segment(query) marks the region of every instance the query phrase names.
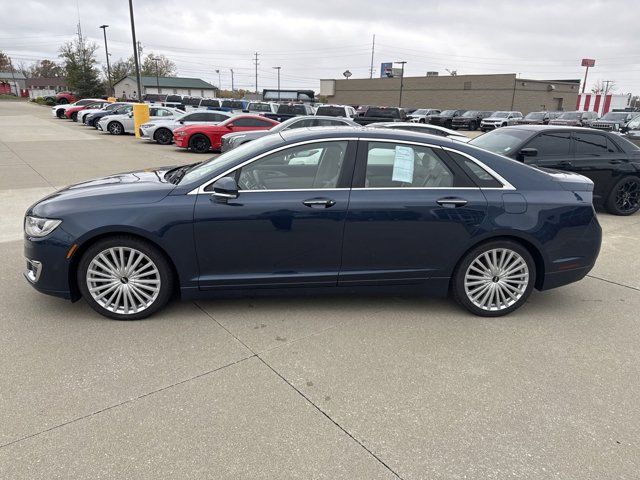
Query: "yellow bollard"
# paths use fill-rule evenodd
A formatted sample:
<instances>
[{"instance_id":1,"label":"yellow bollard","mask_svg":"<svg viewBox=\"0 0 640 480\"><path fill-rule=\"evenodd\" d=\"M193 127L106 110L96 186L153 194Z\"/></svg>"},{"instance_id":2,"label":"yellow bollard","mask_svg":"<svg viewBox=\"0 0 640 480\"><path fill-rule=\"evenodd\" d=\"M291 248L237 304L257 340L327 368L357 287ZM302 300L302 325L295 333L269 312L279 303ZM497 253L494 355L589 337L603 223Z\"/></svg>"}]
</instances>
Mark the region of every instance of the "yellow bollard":
<instances>
[{"instance_id":1,"label":"yellow bollard","mask_svg":"<svg viewBox=\"0 0 640 480\"><path fill-rule=\"evenodd\" d=\"M112 103L116 102L116 98L114 97L108 97L107 100L108 102Z\"/></svg>"},{"instance_id":2,"label":"yellow bollard","mask_svg":"<svg viewBox=\"0 0 640 480\"><path fill-rule=\"evenodd\" d=\"M134 129L136 138L140 138L140 126L145 123L149 121L149 105L145 103L137 103L133 105L133 109Z\"/></svg>"}]
</instances>

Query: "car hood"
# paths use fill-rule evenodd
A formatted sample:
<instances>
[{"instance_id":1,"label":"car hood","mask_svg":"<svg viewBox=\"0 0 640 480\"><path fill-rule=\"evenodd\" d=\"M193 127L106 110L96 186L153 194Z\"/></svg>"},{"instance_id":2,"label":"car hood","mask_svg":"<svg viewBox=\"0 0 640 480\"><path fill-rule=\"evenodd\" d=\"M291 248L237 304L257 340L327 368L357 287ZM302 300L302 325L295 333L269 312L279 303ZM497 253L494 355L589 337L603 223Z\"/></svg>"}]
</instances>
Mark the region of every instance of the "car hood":
<instances>
[{"instance_id":1,"label":"car hood","mask_svg":"<svg viewBox=\"0 0 640 480\"><path fill-rule=\"evenodd\" d=\"M163 167L158 169L151 169L124 173L93 179L66 187L51 194L30 207L27 213L49 218L56 218L69 211L86 210L106 205L113 206L125 204L148 204L158 202L168 195L176 187L164 179L164 175L173 167Z\"/></svg>"}]
</instances>

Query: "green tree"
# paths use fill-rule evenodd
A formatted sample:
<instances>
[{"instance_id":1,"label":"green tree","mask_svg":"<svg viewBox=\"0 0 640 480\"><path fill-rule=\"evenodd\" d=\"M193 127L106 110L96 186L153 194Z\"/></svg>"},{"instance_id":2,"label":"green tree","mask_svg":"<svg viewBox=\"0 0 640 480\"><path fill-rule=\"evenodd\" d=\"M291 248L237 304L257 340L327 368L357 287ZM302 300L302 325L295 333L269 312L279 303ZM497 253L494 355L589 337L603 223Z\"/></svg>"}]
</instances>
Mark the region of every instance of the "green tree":
<instances>
[{"instance_id":1,"label":"green tree","mask_svg":"<svg viewBox=\"0 0 640 480\"><path fill-rule=\"evenodd\" d=\"M176 64L162 54L156 55L150 52L143 60L141 67L141 75L150 76L172 77L176 76Z\"/></svg>"},{"instance_id":2,"label":"green tree","mask_svg":"<svg viewBox=\"0 0 640 480\"><path fill-rule=\"evenodd\" d=\"M95 43L90 43L85 40L78 39L65 43L59 50L63 65L67 83L67 85L81 97L88 97L97 96L104 93L104 86L100 79L100 73L97 67L96 54L98 47Z\"/></svg>"},{"instance_id":3,"label":"green tree","mask_svg":"<svg viewBox=\"0 0 640 480\"><path fill-rule=\"evenodd\" d=\"M55 62L50 60L45 59L37 61L28 69L28 76L32 78L43 78L64 77L64 70L62 66Z\"/></svg>"}]
</instances>

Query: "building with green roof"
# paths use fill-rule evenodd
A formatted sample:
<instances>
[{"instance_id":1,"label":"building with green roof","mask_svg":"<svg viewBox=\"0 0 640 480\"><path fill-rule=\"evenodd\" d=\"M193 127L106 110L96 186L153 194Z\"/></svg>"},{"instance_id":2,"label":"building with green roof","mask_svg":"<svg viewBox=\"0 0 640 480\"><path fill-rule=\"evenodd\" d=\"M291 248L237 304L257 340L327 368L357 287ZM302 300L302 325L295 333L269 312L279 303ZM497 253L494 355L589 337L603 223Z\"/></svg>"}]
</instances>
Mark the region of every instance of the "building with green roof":
<instances>
[{"instance_id":1,"label":"building with green roof","mask_svg":"<svg viewBox=\"0 0 640 480\"><path fill-rule=\"evenodd\" d=\"M212 98L216 97L217 87L199 78L141 76L143 90L143 94L171 94ZM133 98L137 98L137 82L135 76L126 76L114 84L114 89L116 97Z\"/></svg>"}]
</instances>

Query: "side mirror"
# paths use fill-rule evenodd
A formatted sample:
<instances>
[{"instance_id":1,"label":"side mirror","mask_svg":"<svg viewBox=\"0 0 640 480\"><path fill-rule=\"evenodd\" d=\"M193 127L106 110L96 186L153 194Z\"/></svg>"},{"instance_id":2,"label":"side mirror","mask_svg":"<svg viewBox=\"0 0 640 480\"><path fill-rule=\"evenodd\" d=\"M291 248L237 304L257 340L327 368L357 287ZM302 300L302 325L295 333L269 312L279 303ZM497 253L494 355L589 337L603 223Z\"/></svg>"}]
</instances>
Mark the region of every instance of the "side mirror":
<instances>
[{"instance_id":1,"label":"side mirror","mask_svg":"<svg viewBox=\"0 0 640 480\"><path fill-rule=\"evenodd\" d=\"M242 112L245 113L249 113L251 112L247 109L243 109Z\"/></svg>"},{"instance_id":2,"label":"side mirror","mask_svg":"<svg viewBox=\"0 0 640 480\"><path fill-rule=\"evenodd\" d=\"M230 177L223 177L215 182L213 185L213 193L212 198L215 202L220 203L227 203L229 199L234 199L238 197L238 187L236 182L234 178Z\"/></svg>"},{"instance_id":3,"label":"side mirror","mask_svg":"<svg viewBox=\"0 0 640 480\"><path fill-rule=\"evenodd\" d=\"M184 120L179 120L178 123L183 124L184 124Z\"/></svg>"},{"instance_id":4,"label":"side mirror","mask_svg":"<svg viewBox=\"0 0 640 480\"><path fill-rule=\"evenodd\" d=\"M538 155L538 150L535 148L524 148L519 151L519 155L523 157L533 157Z\"/></svg>"},{"instance_id":5,"label":"side mirror","mask_svg":"<svg viewBox=\"0 0 640 480\"><path fill-rule=\"evenodd\" d=\"M225 126L229 129L233 128L234 126L234 124L233 123L229 123Z\"/></svg>"},{"instance_id":6,"label":"side mirror","mask_svg":"<svg viewBox=\"0 0 640 480\"><path fill-rule=\"evenodd\" d=\"M131 118L133 117L133 113L131 110L128 114L128 117Z\"/></svg>"}]
</instances>

